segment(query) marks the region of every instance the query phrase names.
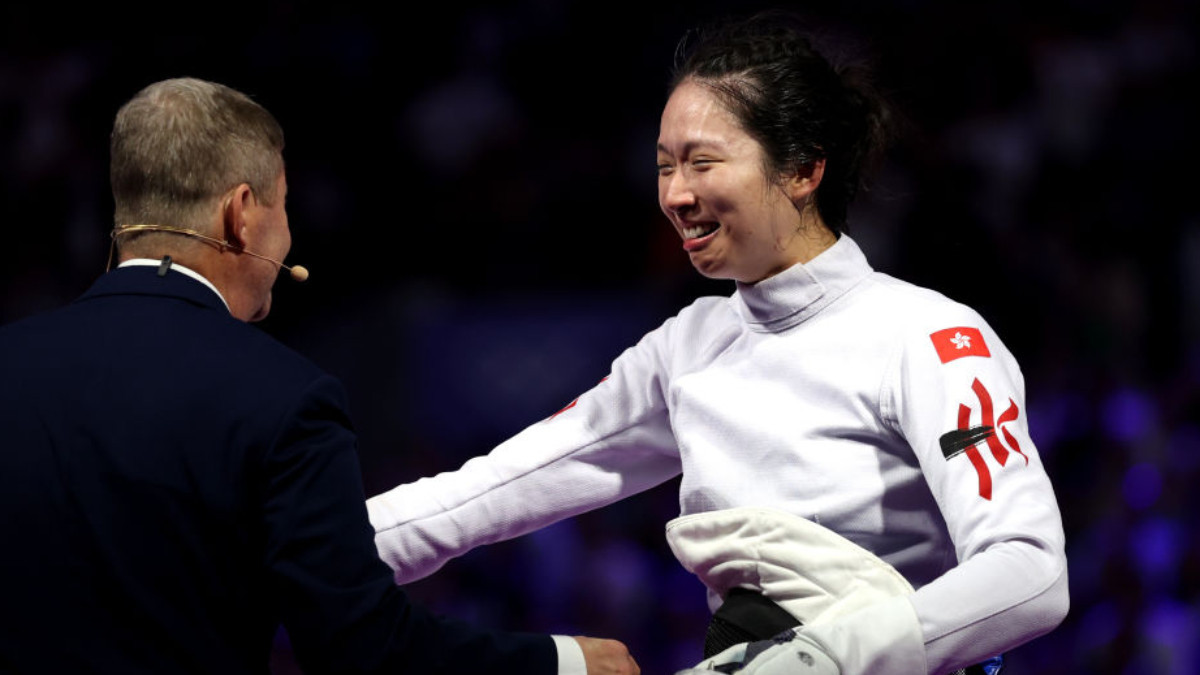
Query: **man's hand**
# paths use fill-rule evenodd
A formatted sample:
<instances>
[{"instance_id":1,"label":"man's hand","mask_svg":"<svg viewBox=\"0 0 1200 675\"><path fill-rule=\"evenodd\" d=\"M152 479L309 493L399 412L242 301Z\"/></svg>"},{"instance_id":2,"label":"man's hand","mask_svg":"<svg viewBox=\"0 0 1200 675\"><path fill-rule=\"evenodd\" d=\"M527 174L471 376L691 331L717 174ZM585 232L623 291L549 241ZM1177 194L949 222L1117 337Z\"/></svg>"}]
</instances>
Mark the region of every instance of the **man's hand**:
<instances>
[{"instance_id":1,"label":"man's hand","mask_svg":"<svg viewBox=\"0 0 1200 675\"><path fill-rule=\"evenodd\" d=\"M621 641L575 636L574 638L579 644L583 652L587 668L588 675L640 675L640 668L629 653L627 648Z\"/></svg>"},{"instance_id":2,"label":"man's hand","mask_svg":"<svg viewBox=\"0 0 1200 675\"><path fill-rule=\"evenodd\" d=\"M824 650L813 641L790 628L771 639L735 645L687 670L679 671L675 675L711 675L715 673L735 673L739 675L839 675L840 669Z\"/></svg>"}]
</instances>

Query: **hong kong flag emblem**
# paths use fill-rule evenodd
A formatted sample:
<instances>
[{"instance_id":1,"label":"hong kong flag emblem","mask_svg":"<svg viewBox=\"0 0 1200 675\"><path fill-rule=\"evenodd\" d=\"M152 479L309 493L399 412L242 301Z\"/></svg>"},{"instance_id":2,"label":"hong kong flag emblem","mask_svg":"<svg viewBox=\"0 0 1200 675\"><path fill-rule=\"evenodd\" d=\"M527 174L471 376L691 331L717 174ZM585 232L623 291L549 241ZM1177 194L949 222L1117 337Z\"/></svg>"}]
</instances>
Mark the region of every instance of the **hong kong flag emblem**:
<instances>
[{"instance_id":1,"label":"hong kong flag emblem","mask_svg":"<svg viewBox=\"0 0 1200 675\"><path fill-rule=\"evenodd\" d=\"M969 356L990 357L990 352L979 329L968 327L952 327L932 333L930 337L942 363L947 363L956 359Z\"/></svg>"}]
</instances>

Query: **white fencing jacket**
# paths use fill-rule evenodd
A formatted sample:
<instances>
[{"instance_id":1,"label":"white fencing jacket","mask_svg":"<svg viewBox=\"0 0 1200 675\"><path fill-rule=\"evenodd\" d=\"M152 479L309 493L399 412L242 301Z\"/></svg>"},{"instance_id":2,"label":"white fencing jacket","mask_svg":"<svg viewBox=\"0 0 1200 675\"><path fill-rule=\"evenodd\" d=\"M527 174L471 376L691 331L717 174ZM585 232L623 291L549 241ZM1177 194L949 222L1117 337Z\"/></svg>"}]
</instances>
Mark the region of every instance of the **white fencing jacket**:
<instances>
[{"instance_id":1,"label":"white fencing jacket","mask_svg":"<svg viewBox=\"0 0 1200 675\"><path fill-rule=\"evenodd\" d=\"M474 547L524 534L567 517L608 504L682 474L679 520L672 522L667 535L680 561L707 584L713 608L731 585L773 592L764 569L787 569L801 578L813 578L822 561L811 545L761 547L754 530L802 519L891 566L906 582L904 588L831 617L801 616L806 633L826 647L846 675L951 671L1010 649L1056 627L1068 606L1063 528L1054 493L1027 428L1023 378L1013 357L978 313L939 294L873 271L855 241L845 236L814 259L753 285L739 284L733 296L700 298L615 359L610 376L566 407L456 470L397 487L367 501L379 551L402 583L424 577ZM729 522L746 514L769 521L742 528ZM730 574L729 559L742 559Z\"/></svg>"}]
</instances>

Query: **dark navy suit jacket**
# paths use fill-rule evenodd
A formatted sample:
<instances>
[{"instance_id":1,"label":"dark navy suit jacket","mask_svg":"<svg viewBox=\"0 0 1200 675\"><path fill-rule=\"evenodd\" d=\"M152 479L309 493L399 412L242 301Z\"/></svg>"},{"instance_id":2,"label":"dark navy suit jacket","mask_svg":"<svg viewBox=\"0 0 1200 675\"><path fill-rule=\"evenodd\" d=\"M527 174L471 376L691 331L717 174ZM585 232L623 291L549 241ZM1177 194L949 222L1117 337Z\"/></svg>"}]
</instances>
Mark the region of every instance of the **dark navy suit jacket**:
<instances>
[{"instance_id":1,"label":"dark navy suit jacket","mask_svg":"<svg viewBox=\"0 0 1200 675\"><path fill-rule=\"evenodd\" d=\"M0 673L266 673L276 627L285 625L305 673L554 673L557 655L550 636L487 631L433 615L409 601L375 551L343 388L336 380L258 329L232 318L213 290L175 270L160 277L155 266L112 270L70 307L0 327Z\"/></svg>"}]
</instances>

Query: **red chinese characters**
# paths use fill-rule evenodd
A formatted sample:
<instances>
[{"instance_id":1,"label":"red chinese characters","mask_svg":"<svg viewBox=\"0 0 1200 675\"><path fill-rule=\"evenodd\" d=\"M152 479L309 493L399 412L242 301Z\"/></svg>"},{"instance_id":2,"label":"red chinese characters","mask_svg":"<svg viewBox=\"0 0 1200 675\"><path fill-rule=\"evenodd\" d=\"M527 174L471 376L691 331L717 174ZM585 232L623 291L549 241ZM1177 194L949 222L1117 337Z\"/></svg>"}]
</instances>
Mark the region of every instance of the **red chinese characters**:
<instances>
[{"instance_id":1,"label":"red chinese characters","mask_svg":"<svg viewBox=\"0 0 1200 675\"><path fill-rule=\"evenodd\" d=\"M983 438L991 455L1001 467L1005 466L1010 457L1010 451L1022 456L1028 466L1029 458L1021 449L1016 439L1004 425L1016 421L1019 415L1019 408L1010 397L1008 409L996 419L994 415L993 401L986 387L976 378L972 384L972 389L978 399L980 406L980 422L983 427L991 431ZM992 482L991 473L983 455L977 446L972 445L964 451L978 474L979 495L989 501L992 496ZM964 431L969 430L972 408L964 404L960 404L958 414L958 429ZM997 432L1004 437L1003 443L998 437Z\"/></svg>"}]
</instances>

